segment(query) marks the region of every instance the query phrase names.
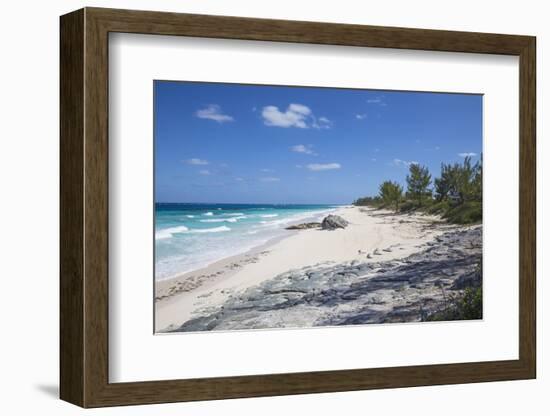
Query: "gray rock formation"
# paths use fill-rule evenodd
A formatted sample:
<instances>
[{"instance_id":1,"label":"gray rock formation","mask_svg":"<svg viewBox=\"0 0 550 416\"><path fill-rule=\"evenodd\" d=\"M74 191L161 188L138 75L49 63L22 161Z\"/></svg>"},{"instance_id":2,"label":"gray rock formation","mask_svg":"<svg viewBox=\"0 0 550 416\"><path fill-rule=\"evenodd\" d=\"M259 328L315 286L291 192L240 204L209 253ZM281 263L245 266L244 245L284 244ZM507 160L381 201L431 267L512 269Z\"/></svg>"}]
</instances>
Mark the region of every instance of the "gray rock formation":
<instances>
[{"instance_id":1,"label":"gray rock formation","mask_svg":"<svg viewBox=\"0 0 550 416\"><path fill-rule=\"evenodd\" d=\"M321 223L317 222L311 222L307 223L303 223L295 225L290 226L285 228L287 230L301 230L306 229L319 228L321 225Z\"/></svg>"},{"instance_id":2,"label":"gray rock formation","mask_svg":"<svg viewBox=\"0 0 550 416\"><path fill-rule=\"evenodd\" d=\"M480 274L482 230L480 226L446 232L437 238L434 244L425 244L421 251L405 258L386 261L357 261L341 263L325 263L286 272L260 284L232 294L223 305L208 307L195 311L194 317L177 328L166 329L172 332L191 331L303 327L422 321L427 316L444 308L449 298L462 292L465 287L482 285Z\"/></svg>"},{"instance_id":3,"label":"gray rock formation","mask_svg":"<svg viewBox=\"0 0 550 416\"><path fill-rule=\"evenodd\" d=\"M343 218L339 216L335 215L328 215L328 216L324 218L321 224L321 228L324 230L332 230L340 228L346 228L349 223Z\"/></svg>"}]
</instances>

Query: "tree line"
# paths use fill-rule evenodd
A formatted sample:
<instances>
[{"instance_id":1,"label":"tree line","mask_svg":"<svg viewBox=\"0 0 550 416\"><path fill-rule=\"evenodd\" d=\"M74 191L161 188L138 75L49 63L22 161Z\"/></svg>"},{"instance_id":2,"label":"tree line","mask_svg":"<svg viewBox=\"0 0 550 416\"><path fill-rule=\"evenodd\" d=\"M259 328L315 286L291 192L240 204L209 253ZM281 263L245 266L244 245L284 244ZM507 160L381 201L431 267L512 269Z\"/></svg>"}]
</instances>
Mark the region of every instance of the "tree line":
<instances>
[{"instance_id":1,"label":"tree line","mask_svg":"<svg viewBox=\"0 0 550 416\"><path fill-rule=\"evenodd\" d=\"M472 164L471 157L466 157L462 163L446 164L442 162L440 175L432 180L432 176L427 167L419 164L413 163L409 165L409 171L406 177L406 190L396 181L387 180L380 184L378 196L360 198L353 203L357 205L367 205L382 208L391 208L396 211L424 210L429 213L440 214L452 222L467 223L480 221L482 216L482 160Z\"/></svg>"}]
</instances>

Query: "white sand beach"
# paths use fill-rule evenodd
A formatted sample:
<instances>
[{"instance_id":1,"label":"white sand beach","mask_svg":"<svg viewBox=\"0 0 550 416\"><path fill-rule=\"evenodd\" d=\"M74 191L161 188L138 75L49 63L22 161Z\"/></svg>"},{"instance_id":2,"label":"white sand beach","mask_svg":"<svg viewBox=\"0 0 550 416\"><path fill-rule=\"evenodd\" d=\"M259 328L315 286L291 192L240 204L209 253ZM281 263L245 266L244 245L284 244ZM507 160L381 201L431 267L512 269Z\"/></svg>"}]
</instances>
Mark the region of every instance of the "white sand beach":
<instances>
[{"instance_id":1,"label":"white sand beach","mask_svg":"<svg viewBox=\"0 0 550 416\"><path fill-rule=\"evenodd\" d=\"M256 286L285 272L310 266L320 266L357 260L363 263L387 261L404 258L421 250L426 244L454 226L445 224L436 217L421 214L397 215L389 211L350 206L339 209L335 213L350 223L345 229L327 230L316 229L296 230L288 230L288 237L269 242L244 254L224 259L206 267L168 280L164 280L156 283L155 326L157 332L173 329L209 310L220 306L234 293Z\"/></svg>"}]
</instances>

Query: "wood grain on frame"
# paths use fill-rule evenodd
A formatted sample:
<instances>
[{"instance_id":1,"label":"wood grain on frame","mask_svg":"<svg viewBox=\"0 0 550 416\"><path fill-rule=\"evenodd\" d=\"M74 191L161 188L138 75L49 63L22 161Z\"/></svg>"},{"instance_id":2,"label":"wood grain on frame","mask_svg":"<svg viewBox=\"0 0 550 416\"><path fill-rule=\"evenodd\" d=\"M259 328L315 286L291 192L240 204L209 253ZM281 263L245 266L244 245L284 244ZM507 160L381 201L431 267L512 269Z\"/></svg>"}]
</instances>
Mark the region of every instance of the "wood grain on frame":
<instances>
[{"instance_id":1,"label":"wood grain on frame","mask_svg":"<svg viewBox=\"0 0 550 416\"><path fill-rule=\"evenodd\" d=\"M62 18L60 28L60 64L61 68L60 91L60 191L60 312L60 394L62 398L73 403L83 404L84 400L83 386L84 366L82 351L84 339L84 329L83 310L84 297L83 284L84 280L83 269L84 238L83 219L83 156L84 120L83 109L84 75L83 11L80 10Z\"/></svg>"},{"instance_id":2,"label":"wood grain on frame","mask_svg":"<svg viewBox=\"0 0 550 416\"><path fill-rule=\"evenodd\" d=\"M60 101L61 159L60 326L60 395L62 399L83 407L91 407L343 391L535 378L536 373L535 290L536 239L535 142L535 37L524 36L335 24L108 9L86 8L61 17L61 82ZM520 57L520 211L519 330L519 360L280 374L126 383L109 383L108 376L108 50L108 32L133 33L269 41L475 53L515 55Z\"/></svg>"}]
</instances>

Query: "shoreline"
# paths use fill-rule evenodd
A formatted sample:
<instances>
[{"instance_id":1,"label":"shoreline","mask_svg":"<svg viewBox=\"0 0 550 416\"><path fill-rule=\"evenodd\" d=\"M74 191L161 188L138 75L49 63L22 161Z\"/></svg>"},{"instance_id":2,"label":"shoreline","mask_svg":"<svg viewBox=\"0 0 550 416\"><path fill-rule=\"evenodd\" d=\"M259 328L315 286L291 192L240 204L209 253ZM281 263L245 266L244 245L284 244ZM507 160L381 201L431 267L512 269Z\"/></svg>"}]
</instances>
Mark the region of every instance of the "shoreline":
<instances>
[{"instance_id":1,"label":"shoreline","mask_svg":"<svg viewBox=\"0 0 550 416\"><path fill-rule=\"evenodd\" d=\"M183 292L188 292L200 287L205 288L216 282L216 276L220 276L223 272L223 277L229 277L237 272L239 268L247 264L257 261L257 257L267 254L269 248L282 240L292 237L292 235L283 235L274 237L260 245L252 248L244 252L223 258L198 269L190 271L165 279L160 280L155 282L155 300L158 301L167 299ZM170 290L173 288L179 288L179 290Z\"/></svg>"},{"instance_id":2,"label":"shoreline","mask_svg":"<svg viewBox=\"0 0 550 416\"><path fill-rule=\"evenodd\" d=\"M404 258L421 250L422 244L429 242L448 229L458 227L440 223L438 217L421 214L395 214L389 211L359 207L350 206L335 209L332 214L340 215L350 222L348 228L330 231L317 229L297 230L289 230L287 235L277 237L249 251L217 261L204 268L170 279L163 280L155 283L155 332L171 330L221 304L226 301L234 294L259 285L283 273L298 269L355 261L376 262Z\"/></svg>"},{"instance_id":3,"label":"shoreline","mask_svg":"<svg viewBox=\"0 0 550 416\"><path fill-rule=\"evenodd\" d=\"M286 223L283 230L286 234L271 237L266 241L245 251L216 260L206 265L190 271L183 272L167 278L159 280L155 280L155 300L160 300L165 299L178 293L189 291L201 286L206 285L222 273L217 273L221 271L227 275L232 273L240 266L247 264L250 259L259 256L270 247L276 244L280 241L291 237L300 230L288 230L286 227L299 224L312 219L316 221L321 219L325 216L337 212L338 210L352 208L352 205L347 205L328 210L324 210L318 213L313 212L311 216ZM206 274L203 279L196 280L195 275L200 277ZM233 263L238 265L232 268ZM170 291L173 288L177 288L177 290Z\"/></svg>"}]
</instances>

